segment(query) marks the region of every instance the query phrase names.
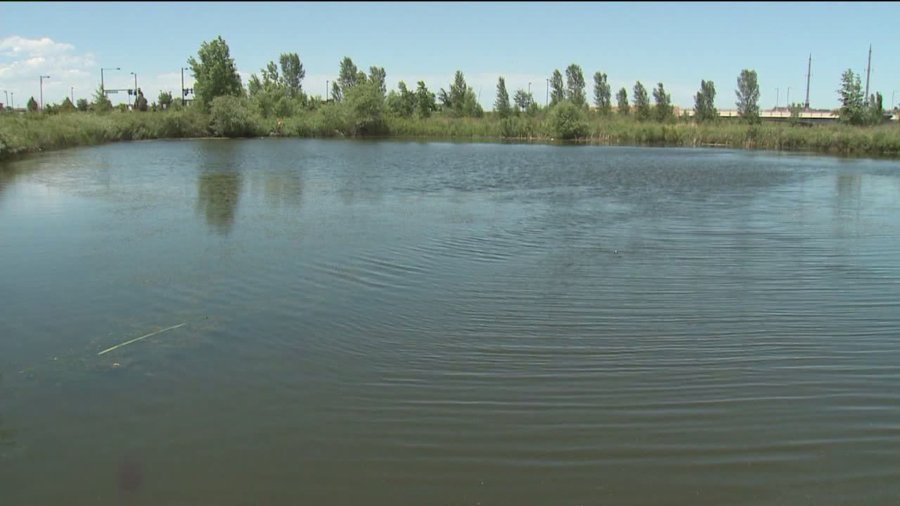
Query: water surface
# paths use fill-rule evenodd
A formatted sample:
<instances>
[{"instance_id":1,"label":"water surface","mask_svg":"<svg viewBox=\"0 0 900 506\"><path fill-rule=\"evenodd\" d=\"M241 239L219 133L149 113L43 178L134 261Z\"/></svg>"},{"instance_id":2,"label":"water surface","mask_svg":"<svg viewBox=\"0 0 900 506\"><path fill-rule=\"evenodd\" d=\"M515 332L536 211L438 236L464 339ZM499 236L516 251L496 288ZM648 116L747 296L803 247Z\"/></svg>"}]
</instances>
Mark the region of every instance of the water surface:
<instances>
[{"instance_id":1,"label":"water surface","mask_svg":"<svg viewBox=\"0 0 900 506\"><path fill-rule=\"evenodd\" d=\"M740 151L572 146L290 140L162 141L119 144L43 154L0 166L0 505L555 504L897 504L900 493L900 163ZM182 326L98 356L103 349L183 322Z\"/></svg>"}]
</instances>

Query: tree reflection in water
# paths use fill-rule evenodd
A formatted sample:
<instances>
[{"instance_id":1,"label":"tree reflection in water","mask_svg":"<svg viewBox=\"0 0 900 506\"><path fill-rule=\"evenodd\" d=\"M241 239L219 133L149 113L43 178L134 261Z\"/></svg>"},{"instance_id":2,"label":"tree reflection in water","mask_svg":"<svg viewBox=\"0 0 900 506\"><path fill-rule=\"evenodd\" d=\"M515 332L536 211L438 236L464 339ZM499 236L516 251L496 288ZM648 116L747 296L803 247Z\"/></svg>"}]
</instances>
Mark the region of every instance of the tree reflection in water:
<instances>
[{"instance_id":1,"label":"tree reflection in water","mask_svg":"<svg viewBox=\"0 0 900 506\"><path fill-rule=\"evenodd\" d=\"M233 227L242 184L241 174L232 170L226 172L205 172L200 174L198 178L198 190L197 211L205 215L207 225L220 234L228 235Z\"/></svg>"}]
</instances>

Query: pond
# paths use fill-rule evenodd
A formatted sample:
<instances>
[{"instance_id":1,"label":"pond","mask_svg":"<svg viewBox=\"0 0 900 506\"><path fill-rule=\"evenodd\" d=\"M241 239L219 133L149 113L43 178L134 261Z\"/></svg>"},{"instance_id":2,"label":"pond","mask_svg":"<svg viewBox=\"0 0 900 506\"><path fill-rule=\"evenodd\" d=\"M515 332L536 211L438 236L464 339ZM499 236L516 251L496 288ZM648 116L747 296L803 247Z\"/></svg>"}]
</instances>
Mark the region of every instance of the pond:
<instances>
[{"instance_id":1,"label":"pond","mask_svg":"<svg viewBox=\"0 0 900 506\"><path fill-rule=\"evenodd\" d=\"M735 150L275 139L134 142L48 153L0 165L0 505L491 504L894 504L900 492L900 163Z\"/></svg>"}]
</instances>

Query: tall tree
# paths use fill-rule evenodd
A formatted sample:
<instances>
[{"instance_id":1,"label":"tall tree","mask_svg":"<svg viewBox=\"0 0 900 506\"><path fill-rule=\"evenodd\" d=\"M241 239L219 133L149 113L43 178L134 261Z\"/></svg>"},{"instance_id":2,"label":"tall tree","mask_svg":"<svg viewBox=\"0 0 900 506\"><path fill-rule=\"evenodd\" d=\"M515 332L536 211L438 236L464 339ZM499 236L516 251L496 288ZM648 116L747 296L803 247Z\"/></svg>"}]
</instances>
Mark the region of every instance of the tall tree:
<instances>
[{"instance_id":1,"label":"tall tree","mask_svg":"<svg viewBox=\"0 0 900 506\"><path fill-rule=\"evenodd\" d=\"M554 70L550 80L550 106L552 107L566 99L565 90L562 75L558 70Z\"/></svg>"},{"instance_id":2,"label":"tall tree","mask_svg":"<svg viewBox=\"0 0 900 506\"><path fill-rule=\"evenodd\" d=\"M33 97L34 96L30 97L26 104L26 107L27 111L32 112L37 112L39 108L39 106L37 102Z\"/></svg>"},{"instance_id":3,"label":"tall tree","mask_svg":"<svg viewBox=\"0 0 900 506\"><path fill-rule=\"evenodd\" d=\"M133 110L140 112L146 112L148 109L148 102L139 88L137 91L137 96L133 105Z\"/></svg>"},{"instance_id":4,"label":"tall tree","mask_svg":"<svg viewBox=\"0 0 900 506\"><path fill-rule=\"evenodd\" d=\"M644 121L650 119L651 115L651 109L648 95L645 88L640 81L637 81L633 89L633 100L636 113L636 118L640 121Z\"/></svg>"},{"instance_id":5,"label":"tall tree","mask_svg":"<svg viewBox=\"0 0 900 506\"><path fill-rule=\"evenodd\" d=\"M585 82L582 70L580 66L573 63L566 70L566 98L579 107L584 107L586 104L585 91Z\"/></svg>"},{"instance_id":6,"label":"tall tree","mask_svg":"<svg viewBox=\"0 0 900 506\"><path fill-rule=\"evenodd\" d=\"M756 71L744 69L738 77L736 93L737 99L736 103L739 115L744 122L755 123L759 122L759 108L758 104L759 96L759 88Z\"/></svg>"},{"instance_id":7,"label":"tall tree","mask_svg":"<svg viewBox=\"0 0 900 506\"><path fill-rule=\"evenodd\" d=\"M280 55L281 77L281 84L286 88L288 96L293 97L301 96L302 91L302 82L305 77L305 70L301 62L297 53L284 53Z\"/></svg>"},{"instance_id":8,"label":"tall tree","mask_svg":"<svg viewBox=\"0 0 900 506\"><path fill-rule=\"evenodd\" d=\"M386 92L386 73L384 67L371 66L370 71L369 78L381 92L382 96L384 96Z\"/></svg>"},{"instance_id":9,"label":"tall tree","mask_svg":"<svg viewBox=\"0 0 900 506\"><path fill-rule=\"evenodd\" d=\"M161 91L158 97L158 103L160 107L164 110L168 109L172 105L173 100L171 92Z\"/></svg>"},{"instance_id":10,"label":"tall tree","mask_svg":"<svg viewBox=\"0 0 900 506\"><path fill-rule=\"evenodd\" d=\"M504 78L502 76L498 78L497 91L497 95L494 108L495 111L500 118L505 118L509 117L511 113L511 109L509 101L509 95L507 91Z\"/></svg>"},{"instance_id":11,"label":"tall tree","mask_svg":"<svg viewBox=\"0 0 900 506\"><path fill-rule=\"evenodd\" d=\"M340 64L338 80L334 84L332 90L332 98L336 101L341 101L349 89L356 85L359 80L360 72L350 57L344 57Z\"/></svg>"},{"instance_id":12,"label":"tall tree","mask_svg":"<svg viewBox=\"0 0 900 506\"><path fill-rule=\"evenodd\" d=\"M847 69L842 75L842 85L838 92L840 96L841 106L839 113L839 117L841 122L853 125L861 125L865 123L865 115L864 94L861 86L860 77L854 73L851 69Z\"/></svg>"},{"instance_id":13,"label":"tall tree","mask_svg":"<svg viewBox=\"0 0 900 506\"><path fill-rule=\"evenodd\" d=\"M416 106L416 98L415 93L409 91L404 81L398 83L398 92L391 91L387 97L386 104L389 110L394 114L401 117L410 117L414 114Z\"/></svg>"},{"instance_id":14,"label":"tall tree","mask_svg":"<svg viewBox=\"0 0 900 506\"><path fill-rule=\"evenodd\" d=\"M223 37L219 36L211 41L202 43L198 53L198 59L191 57L188 61L192 71L195 81L193 88L196 102L202 108L207 108L211 101L218 96L242 96L243 90L240 77L236 69L234 61L230 56L229 48Z\"/></svg>"},{"instance_id":15,"label":"tall tree","mask_svg":"<svg viewBox=\"0 0 900 506\"><path fill-rule=\"evenodd\" d=\"M598 71L594 75L594 103L598 112L602 115L609 115L611 112L611 89L607 79L607 75Z\"/></svg>"},{"instance_id":16,"label":"tall tree","mask_svg":"<svg viewBox=\"0 0 900 506\"><path fill-rule=\"evenodd\" d=\"M462 72L457 70L455 74L453 83L451 83L449 93L441 88L439 96L445 108L453 115L458 117L479 116L483 113L472 88L467 85Z\"/></svg>"},{"instance_id":17,"label":"tall tree","mask_svg":"<svg viewBox=\"0 0 900 506\"><path fill-rule=\"evenodd\" d=\"M624 87L619 90L617 94L617 111L619 115L623 116L627 116L629 113L629 105L627 95L627 91Z\"/></svg>"},{"instance_id":18,"label":"tall tree","mask_svg":"<svg viewBox=\"0 0 900 506\"><path fill-rule=\"evenodd\" d=\"M417 85L417 89L415 93L416 103L416 114L421 118L425 118L430 117L432 111L436 110L435 97L434 93L429 91L424 81L418 81Z\"/></svg>"},{"instance_id":19,"label":"tall tree","mask_svg":"<svg viewBox=\"0 0 900 506\"><path fill-rule=\"evenodd\" d=\"M654 89L653 94L655 102L655 108L654 108L656 119L662 122L667 121L674 118L670 95L666 93L662 82L659 82L657 88Z\"/></svg>"},{"instance_id":20,"label":"tall tree","mask_svg":"<svg viewBox=\"0 0 900 506\"><path fill-rule=\"evenodd\" d=\"M93 102L90 106L90 110L94 112L102 112L100 113L111 111L113 107L112 106L111 102L104 91L99 85L95 93Z\"/></svg>"},{"instance_id":21,"label":"tall tree","mask_svg":"<svg viewBox=\"0 0 900 506\"><path fill-rule=\"evenodd\" d=\"M701 88L695 96L695 100L694 117L696 122L704 122L714 120L718 117L718 112L715 107L714 103L716 91L712 81L701 80Z\"/></svg>"}]
</instances>

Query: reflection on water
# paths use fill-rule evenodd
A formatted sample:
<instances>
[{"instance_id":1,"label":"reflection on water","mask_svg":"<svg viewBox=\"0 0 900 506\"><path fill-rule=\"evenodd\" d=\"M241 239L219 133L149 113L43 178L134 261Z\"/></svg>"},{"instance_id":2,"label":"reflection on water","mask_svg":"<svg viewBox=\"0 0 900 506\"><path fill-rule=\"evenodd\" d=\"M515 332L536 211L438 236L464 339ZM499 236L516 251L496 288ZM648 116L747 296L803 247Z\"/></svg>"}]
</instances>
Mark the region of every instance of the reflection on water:
<instances>
[{"instance_id":1,"label":"reflection on water","mask_svg":"<svg viewBox=\"0 0 900 506\"><path fill-rule=\"evenodd\" d=\"M457 504L730 504L893 504L900 495L900 375L900 163L718 150L264 139L260 140L125 143L37 156L11 164L13 177L0 176L0 373L4 373L0 407L0 504L44 505L271 504ZM98 356L101 349L182 321L187 325Z\"/></svg>"},{"instance_id":2,"label":"reflection on water","mask_svg":"<svg viewBox=\"0 0 900 506\"><path fill-rule=\"evenodd\" d=\"M242 176L239 172L231 171L227 172L203 172L198 175L197 184L197 211L205 217L207 225L220 234L227 235L231 230L234 224L236 212L241 191Z\"/></svg>"},{"instance_id":3,"label":"reflection on water","mask_svg":"<svg viewBox=\"0 0 900 506\"><path fill-rule=\"evenodd\" d=\"M0 410L0 447L5 445L9 445L13 443L13 439L14 433L12 429L7 427L4 425L3 414L2 410ZM2 393L3 379L3 374L0 370L0 393ZM0 459L4 455L0 452ZM2 399L2 395L0 395L0 399Z\"/></svg>"}]
</instances>

